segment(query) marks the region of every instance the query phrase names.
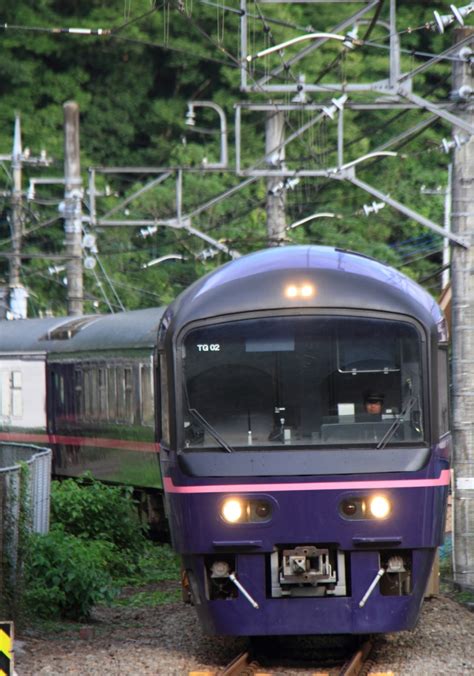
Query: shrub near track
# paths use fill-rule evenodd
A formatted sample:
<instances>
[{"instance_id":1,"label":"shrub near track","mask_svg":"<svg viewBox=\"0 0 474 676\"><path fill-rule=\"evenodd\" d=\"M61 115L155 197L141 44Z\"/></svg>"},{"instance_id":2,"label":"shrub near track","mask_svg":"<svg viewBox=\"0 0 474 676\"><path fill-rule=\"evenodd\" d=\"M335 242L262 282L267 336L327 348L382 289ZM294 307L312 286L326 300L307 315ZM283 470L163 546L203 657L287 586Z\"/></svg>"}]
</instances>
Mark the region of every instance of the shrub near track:
<instances>
[{"instance_id":1,"label":"shrub near track","mask_svg":"<svg viewBox=\"0 0 474 676\"><path fill-rule=\"evenodd\" d=\"M109 603L114 596L114 585L112 577L107 567L107 561L113 557L112 544L98 540L87 541L65 532L61 526L55 525L47 535L32 535L30 543L30 547L25 566L25 589L23 603L26 615L32 619L42 618L47 619L65 618L79 620L87 619L93 606L99 603Z\"/></svg>"},{"instance_id":2,"label":"shrub near track","mask_svg":"<svg viewBox=\"0 0 474 676\"><path fill-rule=\"evenodd\" d=\"M93 606L100 603L109 603L116 595L118 585L127 577L140 576L140 563L148 546L144 529L139 520L130 490L126 488L106 486L86 476L76 481L53 482L51 497L51 531L45 535L31 534L25 559L23 607L29 618L63 618L83 620L88 618Z\"/></svg>"},{"instance_id":3,"label":"shrub near track","mask_svg":"<svg viewBox=\"0 0 474 676\"><path fill-rule=\"evenodd\" d=\"M110 572L127 573L143 552L146 544L145 532L146 528L140 522L135 504L132 497L133 489L129 487L117 486L109 486L94 480L88 474L77 480L70 479L59 482L53 482L51 497L51 521L62 525L67 533L86 540L101 540L109 542L117 549L117 560L110 562L112 566L117 565L117 569Z\"/></svg>"}]
</instances>

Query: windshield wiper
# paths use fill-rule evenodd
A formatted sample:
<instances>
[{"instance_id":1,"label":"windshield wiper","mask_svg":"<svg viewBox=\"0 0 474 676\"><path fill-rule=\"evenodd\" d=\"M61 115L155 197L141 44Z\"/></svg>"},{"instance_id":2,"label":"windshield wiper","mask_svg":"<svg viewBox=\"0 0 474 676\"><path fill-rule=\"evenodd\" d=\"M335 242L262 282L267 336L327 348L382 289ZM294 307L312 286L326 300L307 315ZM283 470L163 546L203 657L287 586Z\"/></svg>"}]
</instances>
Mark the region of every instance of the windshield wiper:
<instances>
[{"instance_id":1,"label":"windshield wiper","mask_svg":"<svg viewBox=\"0 0 474 676\"><path fill-rule=\"evenodd\" d=\"M416 397L410 397L400 415L392 424L388 429L378 444L376 448L379 449L383 449L390 440L395 433L399 428L402 422L404 422L407 415L410 413L417 401Z\"/></svg>"},{"instance_id":2,"label":"windshield wiper","mask_svg":"<svg viewBox=\"0 0 474 676\"><path fill-rule=\"evenodd\" d=\"M197 409L188 407L189 412L196 418L201 425L219 444L223 448L230 453L234 452L234 450L220 435L215 429L204 417Z\"/></svg>"}]
</instances>

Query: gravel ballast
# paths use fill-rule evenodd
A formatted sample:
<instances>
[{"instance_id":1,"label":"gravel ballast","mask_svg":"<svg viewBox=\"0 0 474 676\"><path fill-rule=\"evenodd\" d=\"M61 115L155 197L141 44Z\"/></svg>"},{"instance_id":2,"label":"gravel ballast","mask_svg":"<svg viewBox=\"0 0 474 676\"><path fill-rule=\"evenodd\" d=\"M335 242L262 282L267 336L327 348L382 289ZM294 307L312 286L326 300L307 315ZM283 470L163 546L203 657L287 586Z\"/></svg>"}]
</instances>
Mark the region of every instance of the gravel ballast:
<instances>
[{"instance_id":1,"label":"gravel ballast","mask_svg":"<svg viewBox=\"0 0 474 676\"><path fill-rule=\"evenodd\" d=\"M71 624L53 632L44 629L24 630L15 643L15 668L18 676L63 676L67 674L79 674L91 676L141 674L185 675L192 671L214 671L224 666L238 653L248 646L244 638L208 637L202 634L193 608L179 603L170 603L150 608L97 608L89 625ZM398 676L462 674L474 674L474 613L447 596L440 595L425 601L418 626L414 631L382 636L376 643L371 665L371 672L392 672ZM273 673L288 674L314 674L313 665L307 664L303 667L292 669L272 667Z\"/></svg>"}]
</instances>

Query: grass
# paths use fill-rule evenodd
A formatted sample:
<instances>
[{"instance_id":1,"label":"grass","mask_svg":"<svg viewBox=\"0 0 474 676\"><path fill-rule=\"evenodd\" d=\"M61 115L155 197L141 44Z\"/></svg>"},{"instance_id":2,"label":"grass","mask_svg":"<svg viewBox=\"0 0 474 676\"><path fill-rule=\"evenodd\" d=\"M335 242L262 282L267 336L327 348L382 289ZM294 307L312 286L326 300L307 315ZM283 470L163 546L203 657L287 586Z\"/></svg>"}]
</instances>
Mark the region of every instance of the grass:
<instances>
[{"instance_id":1,"label":"grass","mask_svg":"<svg viewBox=\"0 0 474 676\"><path fill-rule=\"evenodd\" d=\"M144 554L140 559L135 572L131 575L117 580L117 586L121 589L118 597L112 602L112 606L128 606L136 608L177 602L182 597L179 584L180 578L180 558L171 550L170 545L149 543Z\"/></svg>"},{"instance_id":2,"label":"grass","mask_svg":"<svg viewBox=\"0 0 474 676\"><path fill-rule=\"evenodd\" d=\"M460 604L474 604L474 591L459 590L459 589L454 581L454 577L452 561L452 547L453 549L452 534L446 536L444 545L440 549L440 571L441 591Z\"/></svg>"},{"instance_id":3,"label":"grass","mask_svg":"<svg viewBox=\"0 0 474 676\"><path fill-rule=\"evenodd\" d=\"M175 587L168 590L154 590L142 591L125 596L121 596L112 603L113 607L123 606L122 607L142 608L179 602L181 599L181 591L179 587Z\"/></svg>"},{"instance_id":4,"label":"grass","mask_svg":"<svg viewBox=\"0 0 474 676\"><path fill-rule=\"evenodd\" d=\"M169 545L149 542L133 573L123 578L115 578L114 583L118 592L110 605L113 608L127 607L134 608L149 608L153 606L179 602L181 598L180 577L180 559L172 550ZM75 621L38 619L31 622L30 626L32 630L50 635L55 635L59 638L69 634L75 634L84 623Z\"/></svg>"}]
</instances>

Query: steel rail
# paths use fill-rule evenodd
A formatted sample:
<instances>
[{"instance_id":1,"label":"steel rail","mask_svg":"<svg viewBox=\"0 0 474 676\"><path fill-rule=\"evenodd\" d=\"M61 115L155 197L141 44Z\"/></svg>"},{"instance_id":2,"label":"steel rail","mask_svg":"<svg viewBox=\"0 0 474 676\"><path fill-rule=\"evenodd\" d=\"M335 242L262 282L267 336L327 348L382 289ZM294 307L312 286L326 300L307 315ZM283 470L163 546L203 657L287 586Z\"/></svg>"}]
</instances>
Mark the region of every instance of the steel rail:
<instances>
[{"instance_id":1,"label":"steel rail","mask_svg":"<svg viewBox=\"0 0 474 676\"><path fill-rule=\"evenodd\" d=\"M356 676L360 673L372 650L373 646L373 641L367 640L357 651L345 665L340 672L340 676Z\"/></svg>"},{"instance_id":2,"label":"steel rail","mask_svg":"<svg viewBox=\"0 0 474 676\"><path fill-rule=\"evenodd\" d=\"M281 673L279 669L276 671L264 669L254 658L254 655L249 651L244 651L238 655L226 666L222 669L212 672L195 672L201 675L205 673L214 676L248 676L264 674L268 676L274 673ZM373 642L367 639L344 664L339 672L339 676L358 676L363 670L366 665L373 648Z\"/></svg>"}]
</instances>

